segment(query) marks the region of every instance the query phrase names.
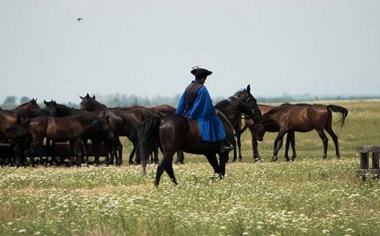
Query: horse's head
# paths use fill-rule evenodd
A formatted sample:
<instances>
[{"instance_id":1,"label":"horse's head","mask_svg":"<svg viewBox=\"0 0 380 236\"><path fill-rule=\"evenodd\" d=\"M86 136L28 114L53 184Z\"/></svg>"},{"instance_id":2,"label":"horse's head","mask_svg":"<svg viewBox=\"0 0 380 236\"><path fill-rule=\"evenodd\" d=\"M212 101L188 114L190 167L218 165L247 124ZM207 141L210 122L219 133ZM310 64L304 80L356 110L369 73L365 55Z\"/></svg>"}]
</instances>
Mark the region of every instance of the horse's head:
<instances>
[{"instance_id":1,"label":"horse's head","mask_svg":"<svg viewBox=\"0 0 380 236\"><path fill-rule=\"evenodd\" d=\"M26 110L39 109L40 107L37 103L37 99L31 99L30 101L20 105L13 110L17 111Z\"/></svg>"},{"instance_id":2,"label":"horse's head","mask_svg":"<svg viewBox=\"0 0 380 236\"><path fill-rule=\"evenodd\" d=\"M56 117L57 115L57 105L55 101L53 100L52 100L49 102L48 102L44 100L45 107L44 109L48 111L49 111L51 116Z\"/></svg>"},{"instance_id":3,"label":"horse's head","mask_svg":"<svg viewBox=\"0 0 380 236\"><path fill-rule=\"evenodd\" d=\"M93 111L102 110L106 108L106 106L102 104L95 99L95 96L93 96L91 97L87 92L87 95L83 97L81 96L79 96L82 100L80 104L81 109L88 111Z\"/></svg>"},{"instance_id":4,"label":"horse's head","mask_svg":"<svg viewBox=\"0 0 380 236\"><path fill-rule=\"evenodd\" d=\"M262 117L262 115L257 103L257 101L254 97L250 92L251 89L249 84L246 89L241 90L235 93L234 96L242 103L243 107L243 113L250 115L251 115L253 120L258 123L259 122L261 121Z\"/></svg>"}]
</instances>

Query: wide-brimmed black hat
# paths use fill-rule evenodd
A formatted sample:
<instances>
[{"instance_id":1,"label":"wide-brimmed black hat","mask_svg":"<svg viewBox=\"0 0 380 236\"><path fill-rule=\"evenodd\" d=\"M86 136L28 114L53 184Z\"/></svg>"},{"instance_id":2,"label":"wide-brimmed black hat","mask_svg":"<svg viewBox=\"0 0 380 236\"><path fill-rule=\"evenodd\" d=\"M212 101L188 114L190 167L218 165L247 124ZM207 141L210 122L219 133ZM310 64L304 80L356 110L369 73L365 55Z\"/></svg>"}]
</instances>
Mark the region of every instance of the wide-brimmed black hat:
<instances>
[{"instance_id":1,"label":"wide-brimmed black hat","mask_svg":"<svg viewBox=\"0 0 380 236\"><path fill-rule=\"evenodd\" d=\"M199 77L208 76L212 74L212 73L213 72L206 69L197 67L193 67L191 71L191 75L192 74L197 77Z\"/></svg>"}]
</instances>

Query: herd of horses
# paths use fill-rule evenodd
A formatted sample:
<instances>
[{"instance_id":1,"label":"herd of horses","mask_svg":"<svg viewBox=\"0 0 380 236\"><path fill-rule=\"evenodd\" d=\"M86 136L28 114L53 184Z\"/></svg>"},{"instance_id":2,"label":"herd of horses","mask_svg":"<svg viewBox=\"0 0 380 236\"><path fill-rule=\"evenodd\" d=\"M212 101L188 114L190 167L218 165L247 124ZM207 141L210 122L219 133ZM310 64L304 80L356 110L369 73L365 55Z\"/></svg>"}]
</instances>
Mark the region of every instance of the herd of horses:
<instances>
[{"instance_id":1,"label":"herd of horses","mask_svg":"<svg viewBox=\"0 0 380 236\"><path fill-rule=\"evenodd\" d=\"M215 172L220 178L224 177L229 153L218 154L218 143L202 142L199 127L196 121L184 116L175 114L175 107L168 105L161 105L152 107L134 106L109 108L97 101L95 97L87 94L81 98L80 109L71 108L52 100L50 102L44 101L45 107L41 109L35 98L11 110L0 110L0 141L8 145L10 149L0 149L1 165L13 165L18 167L27 165L36 166L35 157L38 157L38 163L57 165L63 164L80 166L84 164L90 164L88 139L91 141L91 148L94 159L93 164L100 165L100 150L104 150L106 165L122 165L123 146L119 137L126 137L133 145L129 158L129 164L142 164L144 173L150 156L152 162L158 163L155 181L155 186L159 185L160 179L164 171L168 174L173 183L178 184L172 167L173 157L177 152L177 163L183 163L184 157L183 152L195 154L201 154L205 156ZM307 132L316 130L323 143L323 158L327 158L327 147L328 139L324 131L330 135L335 145L336 157L340 158L338 138L332 129L332 112L341 113L340 125L343 125L348 114L348 109L335 105L309 104L292 104L286 103L276 106L258 104L251 92L249 86L236 92L231 96L217 103L215 109L224 126L227 135L226 140L234 146L232 161L241 160L241 134L246 130L250 130L252 145L253 157L256 162L261 160L258 148L258 141L262 141L266 132L279 132L274 141L273 155L270 160L276 162L278 153L282 146L284 134L287 134L285 156L286 161L294 160L296 156L295 145L295 132ZM56 158L55 153L56 145L63 142L67 142L67 156ZM289 144L293 150L292 159L288 155ZM163 156L159 162L158 158L159 149Z\"/></svg>"}]
</instances>

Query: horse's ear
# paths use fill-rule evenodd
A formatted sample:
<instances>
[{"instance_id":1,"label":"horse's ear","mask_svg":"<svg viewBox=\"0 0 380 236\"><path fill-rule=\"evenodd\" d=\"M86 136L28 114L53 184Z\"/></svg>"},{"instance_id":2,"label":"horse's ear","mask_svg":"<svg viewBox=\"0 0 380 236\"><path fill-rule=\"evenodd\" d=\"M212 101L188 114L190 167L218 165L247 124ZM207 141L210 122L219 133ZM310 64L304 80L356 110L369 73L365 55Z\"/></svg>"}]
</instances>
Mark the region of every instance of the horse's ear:
<instances>
[{"instance_id":1,"label":"horse's ear","mask_svg":"<svg viewBox=\"0 0 380 236\"><path fill-rule=\"evenodd\" d=\"M44 99L44 103L47 107L48 105L48 101L47 103Z\"/></svg>"},{"instance_id":2,"label":"horse's ear","mask_svg":"<svg viewBox=\"0 0 380 236\"><path fill-rule=\"evenodd\" d=\"M250 93L251 88L249 83L247 87L247 92Z\"/></svg>"},{"instance_id":3,"label":"horse's ear","mask_svg":"<svg viewBox=\"0 0 380 236\"><path fill-rule=\"evenodd\" d=\"M93 99L95 100L95 95L93 95Z\"/></svg>"}]
</instances>

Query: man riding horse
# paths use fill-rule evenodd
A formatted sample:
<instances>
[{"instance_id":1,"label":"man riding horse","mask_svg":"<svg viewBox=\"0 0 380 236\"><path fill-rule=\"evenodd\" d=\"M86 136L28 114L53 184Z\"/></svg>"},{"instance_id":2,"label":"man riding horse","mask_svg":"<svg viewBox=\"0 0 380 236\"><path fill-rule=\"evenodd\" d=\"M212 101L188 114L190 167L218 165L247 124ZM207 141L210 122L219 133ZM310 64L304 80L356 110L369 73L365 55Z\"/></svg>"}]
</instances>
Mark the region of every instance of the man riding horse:
<instances>
[{"instance_id":1,"label":"man riding horse","mask_svg":"<svg viewBox=\"0 0 380 236\"><path fill-rule=\"evenodd\" d=\"M177 107L176 114L184 115L189 117L191 119L198 120L200 130L203 141L208 142L218 142L219 146L219 153L228 152L234 148L226 141L226 133L224 129L223 125L221 121L217 115L210 96L208 91L204 84L208 76L213 72L203 68L196 67L192 67L191 74L195 75L195 79L190 83L185 90L181 98Z\"/></svg>"}]
</instances>

